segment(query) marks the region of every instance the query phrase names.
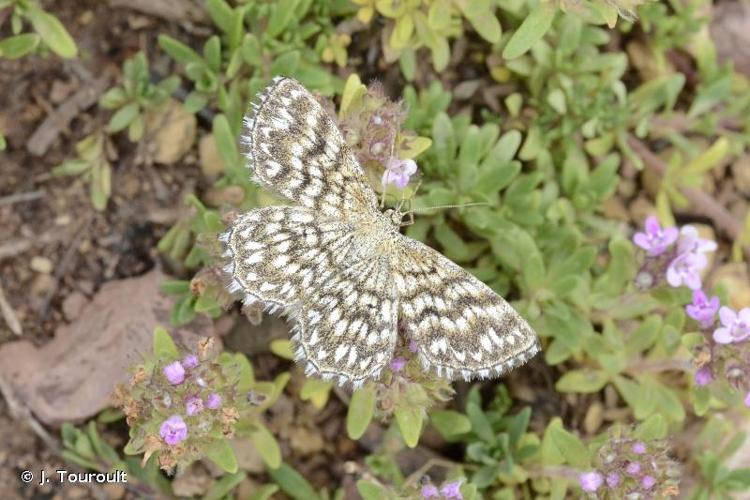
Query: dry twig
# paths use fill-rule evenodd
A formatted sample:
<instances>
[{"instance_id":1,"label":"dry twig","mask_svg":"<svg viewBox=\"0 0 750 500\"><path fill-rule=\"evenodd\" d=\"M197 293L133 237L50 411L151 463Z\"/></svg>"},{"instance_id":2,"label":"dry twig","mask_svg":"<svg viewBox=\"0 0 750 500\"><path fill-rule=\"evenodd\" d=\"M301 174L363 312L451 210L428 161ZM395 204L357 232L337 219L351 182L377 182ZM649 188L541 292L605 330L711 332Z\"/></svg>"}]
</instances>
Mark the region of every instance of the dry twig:
<instances>
[{"instance_id":1,"label":"dry twig","mask_svg":"<svg viewBox=\"0 0 750 500\"><path fill-rule=\"evenodd\" d=\"M21 325L11 305L7 302L1 282L0 283L0 312L4 318L7 325L14 334L19 336L23 334Z\"/></svg>"}]
</instances>

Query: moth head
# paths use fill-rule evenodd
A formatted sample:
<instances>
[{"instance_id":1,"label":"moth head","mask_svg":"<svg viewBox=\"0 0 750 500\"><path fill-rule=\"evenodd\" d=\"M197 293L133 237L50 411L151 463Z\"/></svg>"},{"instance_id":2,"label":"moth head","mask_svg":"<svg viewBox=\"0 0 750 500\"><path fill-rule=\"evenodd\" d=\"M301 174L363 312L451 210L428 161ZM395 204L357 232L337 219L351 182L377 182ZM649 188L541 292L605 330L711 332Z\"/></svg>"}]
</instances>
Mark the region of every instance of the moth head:
<instances>
[{"instance_id":1,"label":"moth head","mask_svg":"<svg viewBox=\"0 0 750 500\"><path fill-rule=\"evenodd\" d=\"M384 213L385 217L389 219L391 223L398 227L401 226L404 214L398 210L392 209L387 209Z\"/></svg>"}]
</instances>

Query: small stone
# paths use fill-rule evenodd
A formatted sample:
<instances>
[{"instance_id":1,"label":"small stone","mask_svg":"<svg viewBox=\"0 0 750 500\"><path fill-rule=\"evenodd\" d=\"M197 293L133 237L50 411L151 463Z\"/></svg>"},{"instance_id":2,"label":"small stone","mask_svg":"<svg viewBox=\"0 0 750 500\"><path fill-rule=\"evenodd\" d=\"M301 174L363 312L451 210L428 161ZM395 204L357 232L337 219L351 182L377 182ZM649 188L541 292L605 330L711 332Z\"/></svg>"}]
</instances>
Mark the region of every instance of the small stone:
<instances>
[{"instance_id":1,"label":"small stone","mask_svg":"<svg viewBox=\"0 0 750 500\"><path fill-rule=\"evenodd\" d=\"M125 489L123 484L115 483L106 483L101 486L103 491L106 493L106 498L114 500L117 500L121 498L125 495Z\"/></svg>"},{"instance_id":2,"label":"small stone","mask_svg":"<svg viewBox=\"0 0 750 500\"><path fill-rule=\"evenodd\" d=\"M52 103L58 104L65 100L69 96L71 95L73 91L77 90L78 86L78 82L66 82L59 80L55 80L52 84L50 91L49 98Z\"/></svg>"},{"instance_id":3,"label":"small stone","mask_svg":"<svg viewBox=\"0 0 750 500\"><path fill-rule=\"evenodd\" d=\"M603 421L603 413L604 407L598 400L589 406L583 421L583 427L587 434L594 435L602 425Z\"/></svg>"},{"instance_id":4,"label":"small stone","mask_svg":"<svg viewBox=\"0 0 750 500\"><path fill-rule=\"evenodd\" d=\"M68 214L62 214L58 216L57 216L54 221L55 225L60 226L65 226L69 225L72 220L71 216Z\"/></svg>"},{"instance_id":5,"label":"small stone","mask_svg":"<svg viewBox=\"0 0 750 500\"><path fill-rule=\"evenodd\" d=\"M184 497L203 496L208 490L213 482L211 477L205 467L198 463L194 463L177 475L172 482L171 486L173 494L178 497Z\"/></svg>"},{"instance_id":6,"label":"small stone","mask_svg":"<svg viewBox=\"0 0 750 500\"><path fill-rule=\"evenodd\" d=\"M202 137L199 143L200 166L203 174L209 177L219 176L225 169L224 161L219 153L212 135L209 134Z\"/></svg>"},{"instance_id":7,"label":"small stone","mask_svg":"<svg viewBox=\"0 0 750 500\"><path fill-rule=\"evenodd\" d=\"M735 310L739 310L746 307L750 307L750 278L744 264L740 263L728 263L718 267L711 276L710 284L712 288L720 285L728 291L729 306Z\"/></svg>"},{"instance_id":8,"label":"small stone","mask_svg":"<svg viewBox=\"0 0 750 500\"><path fill-rule=\"evenodd\" d=\"M259 474L265 472L265 466L263 461L255 446L250 440L249 438L244 437L242 438L234 438L229 441L235 454L239 468L247 471L251 473Z\"/></svg>"},{"instance_id":9,"label":"small stone","mask_svg":"<svg viewBox=\"0 0 750 500\"><path fill-rule=\"evenodd\" d=\"M320 433L316 430L296 426L289 429L289 443L291 448L301 455L312 455L321 452L324 447L324 442Z\"/></svg>"},{"instance_id":10,"label":"small stone","mask_svg":"<svg viewBox=\"0 0 750 500\"><path fill-rule=\"evenodd\" d=\"M45 257L37 256L33 256L30 262L30 268L34 271L43 274L48 274L52 273L53 265L51 261Z\"/></svg>"},{"instance_id":11,"label":"small stone","mask_svg":"<svg viewBox=\"0 0 750 500\"><path fill-rule=\"evenodd\" d=\"M226 186L222 188L210 188L205 194L203 198L204 201L208 206L219 207L226 205L239 206L245 198L245 192L243 188L239 186Z\"/></svg>"},{"instance_id":12,"label":"small stone","mask_svg":"<svg viewBox=\"0 0 750 500\"><path fill-rule=\"evenodd\" d=\"M192 147L197 134L197 120L194 114L188 112L181 103L172 99L157 109L146 114L145 120L146 134L153 149L153 158L155 162L163 164L173 164L182 158Z\"/></svg>"},{"instance_id":13,"label":"small stone","mask_svg":"<svg viewBox=\"0 0 750 500\"><path fill-rule=\"evenodd\" d=\"M649 168L643 168L641 175L641 181L644 189L651 199L655 199L661 187L662 179L660 175ZM660 154L659 156L666 161L666 159Z\"/></svg>"},{"instance_id":14,"label":"small stone","mask_svg":"<svg viewBox=\"0 0 750 500\"><path fill-rule=\"evenodd\" d=\"M653 204L644 196L640 196L632 201L628 207L632 219L636 221L644 221L647 217L656 213L656 210Z\"/></svg>"},{"instance_id":15,"label":"small stone","mask_svg":"<svg viewBox=\"0 0 750 500\"><path fill-rule=\"evenodd\" d=\"M621 220L626 222L630 220L630 217L623 201L619 197L613 196L606 199L602 202L602 209L605 216L609 219Z\"/></svg>"},{"instance_id":16,"label":"small stone","mask_svg":"<svg viewBox=\"0 0 750 500\"><path fill-rule=\"evenodd\" d=\"M67 321L70 321L76 319L87 302L86 297L82 293L75 291L69 295L63 300L62 307L63 313Z\"/></svg>"}]
</instances>

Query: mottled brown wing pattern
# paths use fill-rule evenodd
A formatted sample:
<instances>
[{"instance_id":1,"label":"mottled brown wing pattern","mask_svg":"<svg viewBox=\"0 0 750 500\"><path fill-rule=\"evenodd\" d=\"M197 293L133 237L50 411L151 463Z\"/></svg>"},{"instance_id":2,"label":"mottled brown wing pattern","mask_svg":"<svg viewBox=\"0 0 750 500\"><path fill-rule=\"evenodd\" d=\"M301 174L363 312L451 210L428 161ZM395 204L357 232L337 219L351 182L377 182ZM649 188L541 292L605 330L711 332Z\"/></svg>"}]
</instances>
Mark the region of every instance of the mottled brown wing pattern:
<instances>
[{"instance_id":1,"label":"mottled brown wing pattern","mask_svg":"<svg viewBox=\"0 0 750 500\"><path fill-rule=\"evenodd\" d=\"M232 277L229 287L230 291L244 294L246 303L259 301L268 306L271 312L290 307L300 301L301 291L320 286L335 273L351 248L354 225L345 222L320 220L316 216L315 212L304 207L271 206L250 211L238 217L221 238L226 244L226 257L230 260L224 270Z\"/></svg>"},{"instance_id":2,"label":"mottled brown wing pattern","mask_svg":"<svg viewBox=\"0 0 750 500\"><path fill-rule=\"evenodd\" d=\"M322 216L346 218L348 214L367 211L374 213L378 210L377 196L369 185L361 168L332 118L306 89L295 80L278 76L259 96L250 114L245 118L242 141L249 168L253 171L255 180L269 190L314 210Z\"/></svg>"},{"instance_id":3,"label":"mottled brown wing pattern","mask_svg":"<svg viewBox=\"0 0 750 500\"><path fill-rule=\"evenodd\" d=\"M326 379L334 379L340 384L351 383L355 388L360 386L368 379L376 378L391 359L398 336L397 329L397 300L387 259L381 258L360 261L334 275L325 285L303 292L301 309L292 339L296 344L295 355L298 360L307 362L306 370L308 374L316 373Z\"/></svg>"},{"instance_id":4,"label":"mottled brown wing pattern","mask_svg":"<svg viewBox=\"0 0 750 500\"><path fill-rule=\"evenodd\" d=\"M535 333L525 320L501 297L472 275L434 250L410 238L404 237L393 266L394 280L400 304L399 321L418 348L418 356L424 368L429 369L446 378L485 378L499 375L523 363L539 351L539 346Z\"/></svg>"},{"instance_id":5,"label":"mottled brown wing pattern","mask_svg":"<svg viewBox=\"0 0 750 500\"><path fill-rule=\"evenodd\" d=\"M224 271L231 276L230 291L243 294L245 304L262 303L268 312L282 312L295 321L293 338L295 354L298 361L305 363L306 371L327 379L334 378L341 384L350 383L357 388L368 378L376 377L391 358L397 337L396 306L395 290L386 256L362 252L364 235L356 233L354 224L317 218L312 210L302 207L273 206L250 211L238 217L220 239L225 242L228 263Z\"/></svg>"},{"instance_id":6,"label":"mottled brown wing pattern","mask_svg":"<svg viewBox=\"0 0 750 500\"><path fill-rule=\"evenodd\" d=\"M254 179L266 188L303 206L275 206L252 210L236 218L220 239L225 243L230 291L243 294L245 303L261 302L270 312L281 311L295 321L293 340L296 359L305 364L306 372L358 387L368 379L377 378L392 357L401 326L418 345L417 355L424 367L448 378L476 378L500 374L530 358L539 348L535 334L527 323L500 297L480 281L429 247L398 233L399 218L379 212L376 196L331 117L299 83L287 78L277 78L260 96L245 124L243 144Z\"/></svg>"}]
</instances>

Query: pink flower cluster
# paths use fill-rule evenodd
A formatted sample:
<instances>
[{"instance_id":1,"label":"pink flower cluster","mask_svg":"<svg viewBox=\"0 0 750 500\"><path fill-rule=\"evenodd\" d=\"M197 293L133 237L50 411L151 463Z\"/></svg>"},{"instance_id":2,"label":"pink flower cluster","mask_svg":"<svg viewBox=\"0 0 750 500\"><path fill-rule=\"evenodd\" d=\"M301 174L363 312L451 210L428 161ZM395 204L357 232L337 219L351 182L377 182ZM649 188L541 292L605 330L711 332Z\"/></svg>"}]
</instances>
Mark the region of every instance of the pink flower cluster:
<instances>
[{"instance_id":1,"label":"pink flower cluster","mask_svg":"<svg viewBox=\"0 0 750 500\"><path fill-rule=\"evenodd\" d=\"M180 361L175 361L165 366L162 371L165 378L171 385L176 386L183 384L189 375L189 371L198 367L200 363L197 355L191 354L186 356ZM160 427L160 435L168 445L173 446L186 439L188 435L188 427L181 415L173 415L163 421ZM218 393L211 393L204 399L197 395L190 395L185 400L185 412L187 416L195 416L206 408L214 410L221 406L222 398ZM206 383L201 377L195 377L196 384L200 387L205 387Z\"/></svg>"},{"instance_id":2,"label":"pink flower cluster","mask_svg":"<svg viewBox=\"0 0 750 500\"><path fill-rule=\"evenodd\" d=\"M453 500L463 500L463 496L460 490L462 480L459 480L445 483L439 488L432 484L427 484L422 487L421 492L422 498L425 500L432 499L436 500L440 499Z\"/></svg>"},{"instance_id":3,"label":"pink flower cluster","mask_svg":"<svg viewBox=\"0 0 750 500\"><path fill-rule=\"evenodd\" d=\"M653 285L659 276L665 276L667 283L673 287L686 286L693 290L699 290L702 286L701 272L708 264L706 253L715 251L718 245L713 241L700 238L696 229L691 226L684 226L679 230L675 227L662 228L655 216L651 216L646 219L644 226L644 231L635 233L633 241L636 245L646 251L647 257L643 268L639 274L639 283L646 287Z\"/></svg>"},{"instance_id":4,"label":"pink flower cluster","mask_svg":"<svg viewBox=\"0 0 750 500\"><path fill-rule=\"evenodd\" d=\"M587 471L578 475L579 484L582 490L594 497L603 488L608 493L607 498L656 498L670 490L678 473L676 465L668 456L665 443L657 441L648 443L625 437L611 439L599 450L596 469Z\"/></svg>"},{"instance_id":5,"label":"pink flower cluster","mask_svg":"<svg viewBox=\"0 0 750 500\"><path fill-rule=\"evenodd\" d=\"M382 183L384 187L391 183L400 189L404 189L407 185L412 175L414 175L417 171L417 164L411 159L402 160L396 159L391 159L388 164L382 178Z\"/></svg>"},{"instance_id":6,"label":"pink flower cluster","mask_svg":"<svg viewBox=\"0 0 750 500\"><path fill-rule=\"evenodd\" d=\"M715 295L709 299L702 290L694 290L692 302L684 307L688 316L698 322L707 341L698 351L704 354L695 357L702 360L694 376L695 384L700 387L706 386L714 380L714 374L724 372L729 382L738 389L747 391L744 402L750 408L750 368L743 360L747 359L750 348L750 315L750 308L744 308L738 311L726 306L720 306L719 298ZM717 315L719 321L717 326Z\"/></svg>"}]
</instances>

